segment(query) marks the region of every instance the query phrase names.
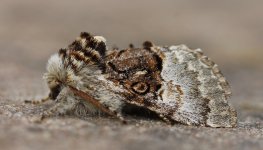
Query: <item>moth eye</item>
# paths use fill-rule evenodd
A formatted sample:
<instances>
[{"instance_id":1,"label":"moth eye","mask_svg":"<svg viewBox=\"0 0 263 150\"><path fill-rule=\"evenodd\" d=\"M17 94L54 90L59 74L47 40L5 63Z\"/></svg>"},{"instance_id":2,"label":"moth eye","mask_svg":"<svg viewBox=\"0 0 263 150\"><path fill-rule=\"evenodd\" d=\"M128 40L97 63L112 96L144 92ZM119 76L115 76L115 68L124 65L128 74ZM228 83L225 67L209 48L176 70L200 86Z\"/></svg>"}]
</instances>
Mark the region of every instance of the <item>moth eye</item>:
<instances>
[{"instance_id":1,"label":"moth eye","mask_svg":"<svg viewBox=\"0 0 263 150\"><path fill-rule=\"evenodd\" d=\"M149 90L149 85L147 83L141 82L137 82L133 84L132 83L132 87L131 85L133 91L136 93L141 94L146 94Z\"/></svg>"}]
</instances>

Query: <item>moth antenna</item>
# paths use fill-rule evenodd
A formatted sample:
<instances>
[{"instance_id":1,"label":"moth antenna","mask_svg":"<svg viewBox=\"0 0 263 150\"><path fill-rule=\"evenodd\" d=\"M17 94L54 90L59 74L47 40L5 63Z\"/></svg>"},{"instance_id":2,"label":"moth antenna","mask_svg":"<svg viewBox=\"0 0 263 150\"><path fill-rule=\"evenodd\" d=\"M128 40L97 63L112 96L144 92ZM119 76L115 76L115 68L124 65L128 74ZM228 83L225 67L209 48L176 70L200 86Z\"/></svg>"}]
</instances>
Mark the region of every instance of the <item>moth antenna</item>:
<instances>
[{"instance_id":1,"label":"moth antenna","mask_svg":"<svg viewBox=\"0 0 263 150\"><path fill-rule=\"evenodd\" d=\"M42 104L50 100L50 97L48 96L44 98L39 100L25 100L24 103L29 104L34 104L35 105Z\"/></svg>"}]
</instances>

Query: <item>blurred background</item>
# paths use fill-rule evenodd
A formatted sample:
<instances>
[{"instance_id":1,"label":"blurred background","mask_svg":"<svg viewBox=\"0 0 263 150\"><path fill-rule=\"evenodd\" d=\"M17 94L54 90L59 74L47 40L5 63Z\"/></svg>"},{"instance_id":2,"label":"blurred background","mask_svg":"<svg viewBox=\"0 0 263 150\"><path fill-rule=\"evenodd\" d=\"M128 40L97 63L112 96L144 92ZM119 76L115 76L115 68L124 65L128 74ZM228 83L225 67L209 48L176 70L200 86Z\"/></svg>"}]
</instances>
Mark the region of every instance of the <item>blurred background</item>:
<instances>
[{"instance_id":1,"label":"blurred background","mask_svg":"<svg viewBox=\"0 0 263 150\"><path fill-rule=\"evenodd\" d=\"M43 1L27 0L1 0L0 5L0 58L2 62L19 64L39 70L44 70L46 62L49 56L60 48L65 47L77 37L81 31L86 31L96 35L103 35L107 40L109 46L116 45L121 48L126 48L130 42L137 46L141 46L142 42L146 40L150 40L159 45L187 44L191 48L202 48L208 56L209 56L223 68L244 67L262 68L263 46L263 1L259 0L224 0L220 1L202 0L161 0L157 1L149 0L84 0L68 1L70 0L57 1L47 0Z\"/></svg>"},{"instance_id":2,"label":"blurred background","mask_svg":"<svg viewBox=\"0 0 263 150\"><path fill-rule=\"evenodd\" d=\"M0 0L0 147L7 150L50 149L128 149L132 150L143 149L171 149L208 150L212 149L216 150L227 149L235 150L256 149L263 149L263 90L263 0L257 0L171 0L73 0L45 0L41 1L31 0ZM32 124L27 120L40 113L39 106L26 105L22 102L26 99L39 99L45 97L48 93L47 87L42 79L46 63L50 55L71 43L82 31L90 32L95 35L102 35L106 38L109 47L116 45L120 48L126 48L131 42L138 48L146 40L152 41L157 45L170 45L185 44L192 49L200 48L218 64L232 87L233 95L229 101L238 110L238 128L228 129L219 129L192 127L181 125L169 126L162 122L139 120L126 126L121 125L117 120L97 117L82 120L68 117L56 118L51 118L41 124Z\"/></svg>"}]
</instances>

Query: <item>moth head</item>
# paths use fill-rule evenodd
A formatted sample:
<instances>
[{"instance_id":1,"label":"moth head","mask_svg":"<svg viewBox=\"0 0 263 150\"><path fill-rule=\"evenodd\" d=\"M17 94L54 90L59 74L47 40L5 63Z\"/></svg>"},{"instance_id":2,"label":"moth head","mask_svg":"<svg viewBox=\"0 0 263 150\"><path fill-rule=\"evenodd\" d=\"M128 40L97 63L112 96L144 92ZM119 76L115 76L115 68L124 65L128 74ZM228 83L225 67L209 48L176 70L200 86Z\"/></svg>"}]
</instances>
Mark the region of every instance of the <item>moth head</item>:
<instances>
[{"instance_id":1,"label":"moth head","mask_svg":"<svg viewBox=\"0 0 263 150\"><path fill-rule=\"evenodd\" d=\"M47 71L44 75L44 77L43 77L47 84L50 90L50 93L49 96L51 100L52 98L54 101L60 92L62 88L62 84L61 83L66 80L66 72L63 65L64 65L60 56L58 55L60 54L55 54L51 56L47 64Z\"/></svg>"},{"instance_id":2,"label":"moth head","mask_svg":"<svg viewBox=\"0 0 263 150\"><path fill-rule=\"evenodd\" d=\"M79 37L65 49L60 49L58 53L51 56L47 64L47 71L44 76L44 80L45 79L50 90L50 98L55 100L58 95L63 87L62 84L79 84L79 75L75 74L81 69L83 64L87 65L95 65L103 69L104 69L103 59L105 55L106 49L106 39L101 36L94 36L86 32L82 32Z\"/></svg>"}]
</instances>

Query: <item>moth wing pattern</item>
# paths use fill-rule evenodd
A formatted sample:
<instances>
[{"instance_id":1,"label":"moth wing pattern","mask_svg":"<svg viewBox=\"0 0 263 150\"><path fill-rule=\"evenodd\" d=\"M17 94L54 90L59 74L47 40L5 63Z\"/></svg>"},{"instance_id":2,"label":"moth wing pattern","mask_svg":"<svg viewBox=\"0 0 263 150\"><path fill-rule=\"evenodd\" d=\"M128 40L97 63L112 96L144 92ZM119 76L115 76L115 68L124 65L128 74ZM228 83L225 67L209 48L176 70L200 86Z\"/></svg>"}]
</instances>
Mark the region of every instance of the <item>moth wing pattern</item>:
<instances>
[{"instance_id":1,"label":"moth wing pattern","mask_svg":"<svg viewBox=\"0 0 263 150\"><path fill-rule=\"evenodd\" d=\"M200 49L192 50L183 45L179 46L163 47L154 46L151 42L145 42L143 48L136 49L132 48L115 52L109 55L109 58L106 58L107 70L110 75L109 79L117 82L126 89L126 93L122 93L127 97L124 100L128 103L130 103L145 107L157 113L163 118L173 120L184 124L193 125L217 127L232 127L236 126L236 112L233 107L228 104L227 100L230 96L231 92L228 83L220 72L217 65L204 55Z\"/></svg>"},{"instance_id":2,"label":"moth wing pattern","mask_svg":"<svg viewBox=\"0 0 263 150\"><path fill-rule=\"evenodd\" d=\"M211 59L204 55L200 49L192 50L183 45L166 47L156 46L152 43L147 41L143 44L143 48L135 48L131 45L129 49L106 51L106 41L104 37L91 35L83 31L77 39L66 48L60 50L49 59L44 77L50 89L49 98L55 100L56 104L48 110L43 113L44 118L58 113L61 114L68 112L76 112L81 116L88 114L96 114L103 112L113 115L124 121L122 114L123 106L128 103L143 107L155 112L163 119L168 121L174 121L189 125L207 126L216 127L235 127L237 122L236 111L227 101L231 95L231 91L228 83L216 65Z\"/></svg>"},{"instance_id":3,"label":"moth wing pattern","mask_svg":"<svg viewBox=\"0 0 263 150\"><path fill-rule=\"evenodd\" d=\"M162 49L164 53L165 57L163 64L163 70L161 74L165 84L171 82L174 87L179 95L176 99L176 109L171 117L175 120L187 124L191 124L215 127L236 127L237 117L235 109L229 104L227 100L231 94L230 88L228 83L218 68L218 65L214 63L211 59L204 55L201 49L192 50L184 45L178 46L172 46L168 48ZM167 101L172 101L173 97L169 97L169 93L165 95ZM167 84L163 88L170 88Z\"/></svg>"}]
</instances>

